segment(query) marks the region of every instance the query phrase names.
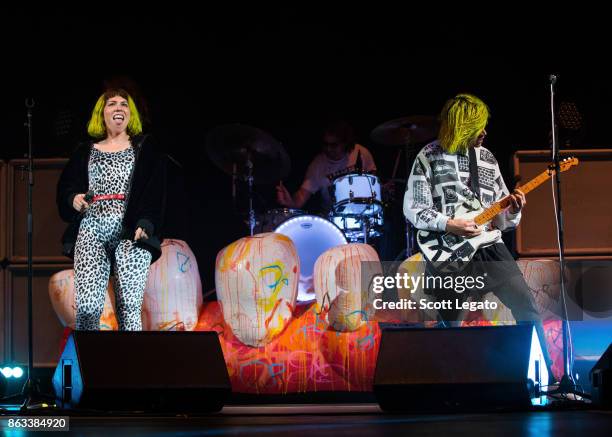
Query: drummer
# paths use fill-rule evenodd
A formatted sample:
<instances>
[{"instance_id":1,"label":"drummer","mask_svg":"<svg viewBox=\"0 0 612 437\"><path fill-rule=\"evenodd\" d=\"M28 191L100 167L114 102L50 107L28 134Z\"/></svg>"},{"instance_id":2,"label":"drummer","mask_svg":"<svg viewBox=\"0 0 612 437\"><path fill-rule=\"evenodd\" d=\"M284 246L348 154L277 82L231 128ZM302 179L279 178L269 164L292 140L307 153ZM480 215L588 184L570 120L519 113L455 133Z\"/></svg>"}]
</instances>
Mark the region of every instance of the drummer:
<instances>
[{"instance_id":1,"label":"drummer","mask_svg":"<svg viewBox=\"0 0 612 437\"><path fill-rule=\"evenodd\" d=\"M354 128L347 122L342 120L330 123L324 131L322 151L315 156L308 168L302 185L292 196L282 182L276 187L277 193L277 202L285 207L299 209L317 192L321 192L321 212L330 212L333 202L331 189L334 178L343 174L360 171L371 173L376 171L374 160L369 150L356 142Z\"/></svg>"}]
</instances>

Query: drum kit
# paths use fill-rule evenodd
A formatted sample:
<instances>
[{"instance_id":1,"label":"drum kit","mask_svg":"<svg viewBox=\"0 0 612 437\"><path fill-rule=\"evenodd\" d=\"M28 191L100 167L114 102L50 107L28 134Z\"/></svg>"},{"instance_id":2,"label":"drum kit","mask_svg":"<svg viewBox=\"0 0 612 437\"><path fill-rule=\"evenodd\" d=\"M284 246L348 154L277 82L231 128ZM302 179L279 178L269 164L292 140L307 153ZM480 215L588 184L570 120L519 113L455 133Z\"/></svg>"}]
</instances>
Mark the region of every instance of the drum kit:
<instances>
[{"instance_id":1,"label":"drum kit","mask_svg":"<svg viewBox=\"0 0 612 437\"><path fill-rule=\"evenodd\" d=\"M269 209L258 214L253 207L254 185L275 183L287 177L290 172L290 159L282 144L263 130L242 124L229 124L214 128L207 136L207 153L214 164L232 177L232 195L235 203L237 181L245 181L248 188L248 224L251 235L264 232L277 232L288 236L295 244L300 260L300 276L298 301L312 300L314 264L319 256L328 249L351 242L370 243L382 234L382 229L385 222L384 215L383 190L379 176L363 171L357 167L352 167L331 176L333 205L328 216L313 215L304 210L284 208ZM435 117L417 116L391 120L376 127L371 134L372 140L382 145L399 148L391 180L395 180L402 150L406 150L407 165L410 153L416 146L434 138L437 132Z\"/></svg>"}]
</instances>

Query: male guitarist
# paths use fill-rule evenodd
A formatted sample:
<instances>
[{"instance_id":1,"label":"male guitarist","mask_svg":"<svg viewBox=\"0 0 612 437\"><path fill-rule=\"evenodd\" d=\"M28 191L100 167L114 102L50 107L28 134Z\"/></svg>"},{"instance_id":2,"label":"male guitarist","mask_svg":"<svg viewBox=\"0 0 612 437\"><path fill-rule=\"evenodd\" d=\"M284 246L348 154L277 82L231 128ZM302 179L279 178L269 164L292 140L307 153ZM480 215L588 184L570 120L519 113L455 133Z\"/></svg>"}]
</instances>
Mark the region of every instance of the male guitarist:
<instances>
[{"instance_id":1,"label":"male guitarist","mask_svg":"<svg viewBox=\"0 0 612 437\"><path fill-rule=\"evenodd\" d=\"M405 216L417 229L431 231L451 239L456 235L463 237L475 237L483 233L483 227L476 224L474 220L455 217L456 210L467 205L476 208L481 206L485 208L509 194L500 172L498 164L492 153L482 145L486 134L485 128L489 117L489 109L483 101L471 94L460 94L446 102L441 113L441 126L437 140L425 146L419 153L413 164L404 198L403 209ZM545 349L544 334L534 299L516 263L497 233L497 241L473 252L467 266L462 269L461 275L479 275L486 273L486 288L477 292L481 293L491 291L510 309L517 322L535 322L548 364L550 360ZM526 203L525 194L516 188L510 196L509 207L491 221L491 226L501 231L517 226L520 220L521 210ZM424 291L438 299L466 299L465 293L459 294L452 290L430 289ZM459 309L451 308L440 312L442 318L449 321L456 320ZM443 275L434 263L427 261L427 274Z\"/></svg>"}]
</instances>

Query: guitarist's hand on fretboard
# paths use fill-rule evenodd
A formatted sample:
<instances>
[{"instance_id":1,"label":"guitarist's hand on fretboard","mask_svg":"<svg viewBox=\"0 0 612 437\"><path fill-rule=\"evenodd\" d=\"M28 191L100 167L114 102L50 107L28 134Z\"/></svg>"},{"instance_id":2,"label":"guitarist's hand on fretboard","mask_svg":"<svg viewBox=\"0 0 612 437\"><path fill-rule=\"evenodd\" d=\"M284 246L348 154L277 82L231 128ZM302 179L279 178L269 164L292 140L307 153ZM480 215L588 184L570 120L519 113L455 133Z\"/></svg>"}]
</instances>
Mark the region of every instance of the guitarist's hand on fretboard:
<instances>
[{"instance_id":1,"label":"guitarist's hand on fretboard","mask_svg":"<svg viewBox=\"0 0 612 437\"><path fill-rule=\"evenodd\" d=\"M518 214L526 204L526 197L524 193L519 189L515 189L509 197L509 202L510 212L513 214Z\"/></svg>"},{"instance_id":2,"label":"guitarist's hand on fretboard","mask_svg":"<svg viewBox=\"0 0 612 437\"><path fill-rule=\"evenodd\" d=\"M473 220L457 218L458 219L449 219L446 226L446 231L463 237L473 237L478 235L482 232L483 228L477 225Z\"/></svg>"}]
</instances>

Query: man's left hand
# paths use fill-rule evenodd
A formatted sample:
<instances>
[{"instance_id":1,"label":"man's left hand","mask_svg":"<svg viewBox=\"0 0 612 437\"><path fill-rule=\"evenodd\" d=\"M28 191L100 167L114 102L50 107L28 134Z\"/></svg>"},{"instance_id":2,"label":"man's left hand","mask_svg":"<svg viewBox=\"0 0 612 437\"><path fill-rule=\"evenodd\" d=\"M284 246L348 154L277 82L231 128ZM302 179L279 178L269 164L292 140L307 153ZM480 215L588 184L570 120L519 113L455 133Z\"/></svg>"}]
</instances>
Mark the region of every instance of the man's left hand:
<instances>
[{"instance_id":1,"label":"man's left hand","mask_svg":"<svg viewBox=\"0 0 612 437\"><path fill-rule=\"evenodd\" d=\"M519 213L526 204L526 198L524 193L519 189L515 189L510 196L510 211L513 215Z\"/></svg>"}]
</instances>

